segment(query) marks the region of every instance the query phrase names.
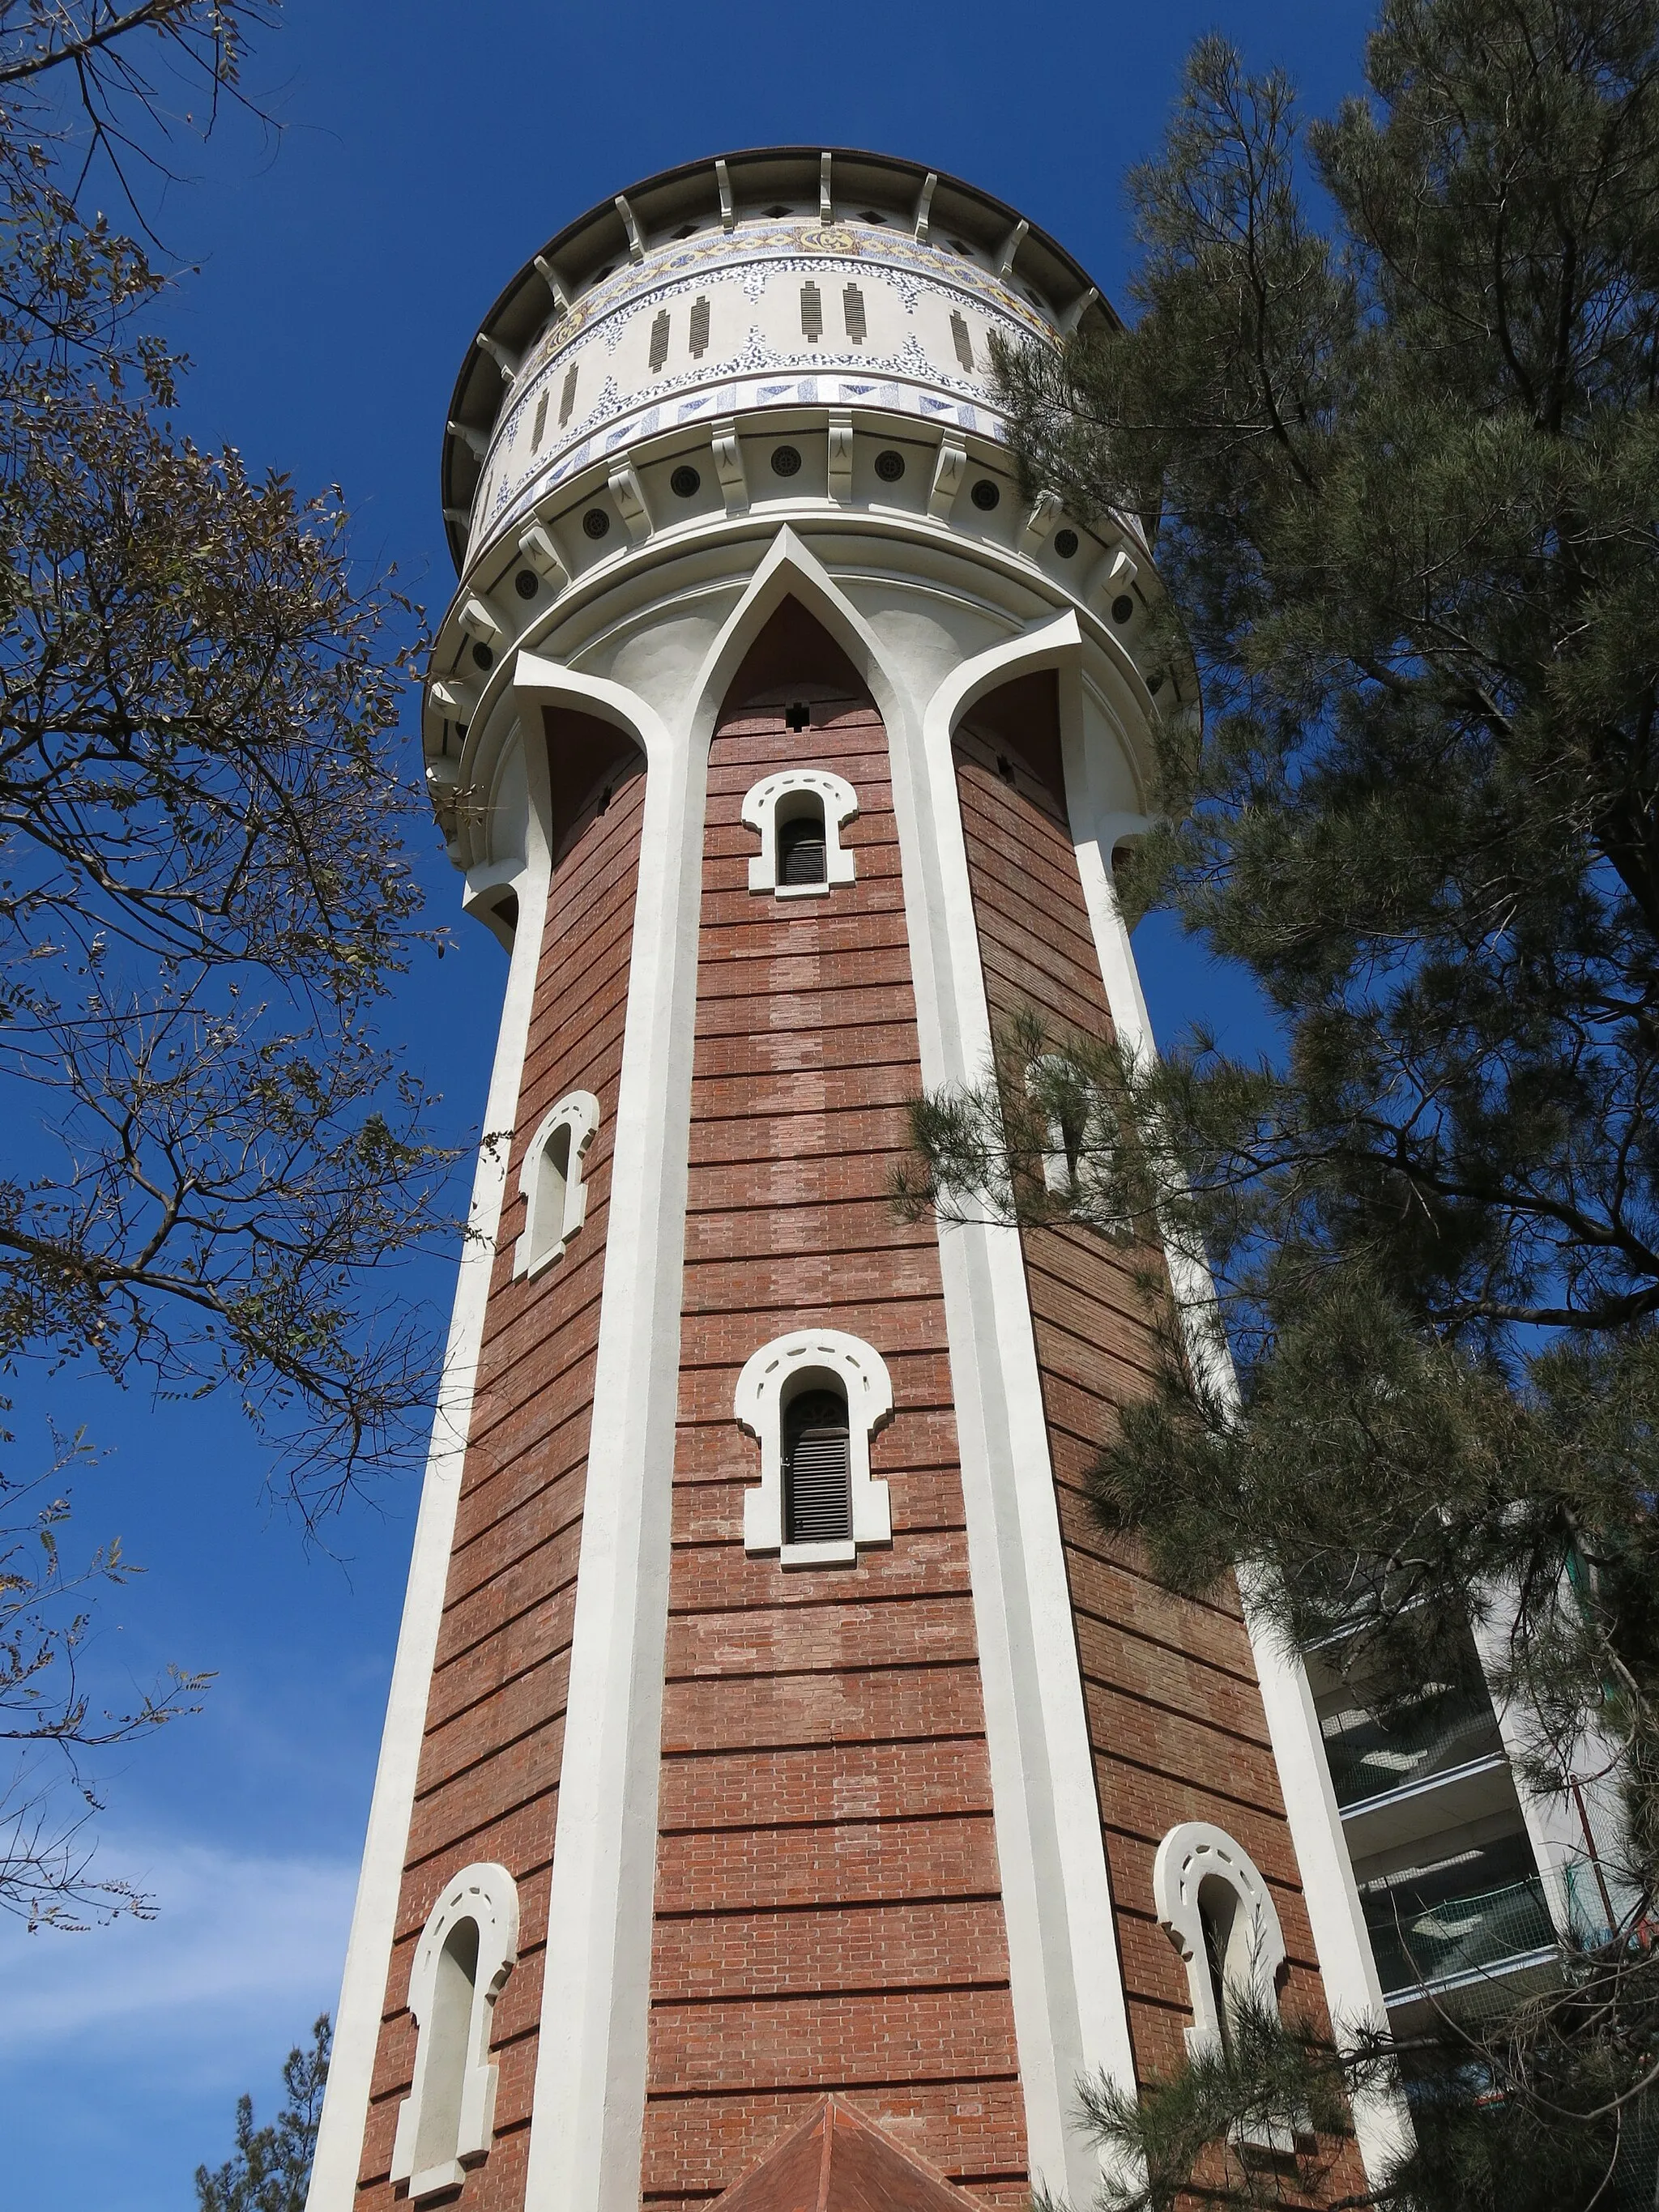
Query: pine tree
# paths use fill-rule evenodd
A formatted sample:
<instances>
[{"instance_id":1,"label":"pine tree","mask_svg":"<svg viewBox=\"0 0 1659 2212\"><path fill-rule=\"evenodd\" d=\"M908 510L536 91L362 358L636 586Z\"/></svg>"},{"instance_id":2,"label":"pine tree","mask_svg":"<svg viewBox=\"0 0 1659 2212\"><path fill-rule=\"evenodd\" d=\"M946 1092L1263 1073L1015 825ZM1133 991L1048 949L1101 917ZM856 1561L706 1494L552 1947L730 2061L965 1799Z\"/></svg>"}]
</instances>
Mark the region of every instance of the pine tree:
<instances>
[{"instance_id":1,"label":"pine tree","mask_svg":"<svg viewBox=\"0 0 1659 2212\"><path fill-rule=\"evenodd\" d=\"M288 2101L273 2124L254 2129L252 2098L246 2094L239 2100L235 2124L235 2153L216 2172L199 2166L195 2175L198 2212L304 2212L331 2049L331 2021L325 2014L315 2021L310 2049L292 2048L283 2071Z\"/></svg>"},{"instance_id":2,"label":"pine tree","mask_svg":"<svg viewBox=\"0 0 1659 2212\"><path fill-rule=\"evenodd\" d=\"M1108 1525L1137 1533L1157 1572L1189 1592L1243 1570L1274 1627L1301 1644L1346 1631L1348 1664L1399 1699L1454 1673L1474 1630L1508 1621L1506 1690L1534 1717L1525 1778L1545 1791L1612 1773L1626 1809L1612 1926L1567 1943L1560 1985L1521 2005L1454 2013L1408 2051L1368 2033L1338 2052L1297 2031L1235 2039L1261 2063L1185 2074L1132 2106L1096 2097L1095 2124L1146 2160L1146 2205L1165 2205L1268 2085L1286 2126L1330 2088L1412 2080L1418 2146L1376 2201L1408 2206L1567 2207L1637 2201L1635 2152L1659 2069L1659 1976L1647 1938L1659 1875L1659 6L1655 0L1387 0L1367 51L1368 93L1303 133L1286 77L1251 78L1223 40L1200 43L1160 155L1131 179L1140 246L1132 325L1048 355L1003 349L998 363L1026 479L1097 521L1130 510L1151 532L1170 600L1152 642L1161 823L1123 870L1131 914L1162 902L1257 980L1284 1042L1270 1065L1230 1060L1203 1037L1151 1068L1107 1040L1014 1024L979 1090L922 1102L901 1203L1044 1224L1057 1210L1143 1243L1147 1295L1170 1327L1162 1386L1104 1442L1093 1495ZM1218 1303L1176 1315L1159 1241L1212 1268ZM1067 1131L1069 1188L1051 1192L1040 1168L1054 1124ZM1270 2185L1235 2164L1228 2186L1241 2202ZM1204 1333L1225 1326L1237 1390Z\"/></svg>"}]
</instances>

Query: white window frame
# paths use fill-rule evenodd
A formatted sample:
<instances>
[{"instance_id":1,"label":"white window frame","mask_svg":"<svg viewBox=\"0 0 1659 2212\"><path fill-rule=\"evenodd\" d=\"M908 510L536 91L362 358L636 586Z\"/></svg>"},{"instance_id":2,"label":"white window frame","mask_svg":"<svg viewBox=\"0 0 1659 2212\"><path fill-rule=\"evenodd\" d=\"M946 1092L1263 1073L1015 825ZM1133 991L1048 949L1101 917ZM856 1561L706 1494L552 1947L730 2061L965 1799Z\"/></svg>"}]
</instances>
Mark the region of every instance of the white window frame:
<instances>
[{"instance_id":1,"label":"white window frame","mask_svg":"<svg viewBox=\"0 0 1659 2212\"><path fill-rule=\"evenodd\" d=\"M842 778L826 769L808 768L779 771L751 787L742 804L742 820L761 836L761 852L750 860L748 879L750 894L769 893L779 898L825 896L832 887L855 881L855 856L841 845L840 829L858 814L860 803L854 787ZM782 884L778 882L778 829L793 817L788 802L797 794L810 794L822 804L825 839L825 880L813 884Z\"/></svg>"},{"instance_id":2,"label":"white window frame","mask_svg":"<svg viewBox=\"0 0 1659 2212\"><path fill-rule=\"evenodd\" d=\"M893 1412L891 1380L882 1356L866 1341L826 1328L793 1332L763 1346L747 1361L739 1377L733 1405L736 1419L761 1444L761 1480L744 1496L744 1549L750 1555L777 1553L785 1569L854 1565L860 1547L891 1543L891 1521L888 1484L870 1474L870 1439ZM850 1539L798 1544L786 1542L782 1468L784 1413L787 1404L803 1390L827 1385L844 1391L848 1407L853 1533Z\"/></svg>"},{"instance_id":3,"label":"white window frame","mask_svg":"<svg viewBox=\"0 0 1659 2212\"><path fill-rule=\"evenodd\" d=\"M597 1098L587 1091L574 1091L560 1099L543 1119L527 1148L520 1171L518 1188L526 1204L525 1225L514 1248L513 1279L532 1279L559 1259L586 1219L587 1196L582 1162L597 1131L601 1111ZM549 1144L562 1127L570 1129L569 1149L562 1209L550 1204L542 1170L544 1155ZM560 1218L556 1221L549 1218L556 1210Z\"/></svg>"},{"instance_id":4,"label":"white window frame","mask_svg":"<svg viewBox=\"0 0 1659 2212\"><path fill-rule=\"evenodd\" d=\"M1244 1848L1222 1829L1208 1822L1187 1822L1172 1828L1160 1844L1154 1862L1153 1885L1157 1918L1186 1966L1194 2024L1185 2031L1187 2047L1194 2057L1222 2050L1224 2041L1206 1945L1200 1892L1206 1881L1218 1879L1234 1890L1238 1901L1223 1977L1224 1988L1252 1990L1263 2003L1277 2006L1279 1981L1287 1950L1276 1908L1264 1878Z\"/></svg>"},{"instance_id":5,"label":"white window frame","mask_svg":"<svg viewBox=\"0 0 1659 2212\"><path fill-rule=\"evenodd\" d=\"M491 2148L498 2072L489 2056L495 2003L515 1964L520 1927L517 1885L507 1869L495 1863L477 1863L465 1868L446 1885L422 1930L411 1969L407 2003L417 2023L417 2047L410 2095L399 2106L390 2170L392 2182L407 2182L410 2202L416 2202L455 2188ZM416 2172L415 2165L432 2056L430 2034L440 1962L445 1944L457 1925L468 1918L477 1925L478 1948L453 2154Z\"/></svg>"}]
</instances>

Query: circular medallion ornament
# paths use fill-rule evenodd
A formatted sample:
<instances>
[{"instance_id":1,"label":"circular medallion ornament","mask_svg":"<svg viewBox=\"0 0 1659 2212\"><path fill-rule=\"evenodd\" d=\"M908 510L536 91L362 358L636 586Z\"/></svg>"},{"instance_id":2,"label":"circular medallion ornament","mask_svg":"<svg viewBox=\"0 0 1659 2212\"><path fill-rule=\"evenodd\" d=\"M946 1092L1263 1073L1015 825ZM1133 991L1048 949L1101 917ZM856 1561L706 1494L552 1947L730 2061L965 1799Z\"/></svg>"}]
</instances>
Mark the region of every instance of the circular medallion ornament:
<instances>
[{"instance_id":1,"label":"circular medallion ornament","mask_svg":"<svg viewBox=\"0 0 1659 2212\"><path fill-rule=\"evenodd\" d=\"M799 472L802 464L799 450L792 445L783 444L775 448L771 456L771 466L774 473L781 477L790 477Z\"/></svg>"}]
</instances>

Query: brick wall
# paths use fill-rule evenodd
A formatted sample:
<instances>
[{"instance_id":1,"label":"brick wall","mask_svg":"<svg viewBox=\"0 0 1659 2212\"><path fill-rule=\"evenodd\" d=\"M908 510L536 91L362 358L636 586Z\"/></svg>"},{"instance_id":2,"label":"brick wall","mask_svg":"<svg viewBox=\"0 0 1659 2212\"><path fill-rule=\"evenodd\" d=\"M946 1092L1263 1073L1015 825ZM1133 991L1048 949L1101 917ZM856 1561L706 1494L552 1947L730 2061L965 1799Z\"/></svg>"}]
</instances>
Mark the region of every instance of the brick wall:
<instances>
[{"instance_id":1,"label":"brick wall","mask_svg":"<svg viewBox=\"0 0 1659 2212\"><path fill-rule=\"evenodd\" d=\"M518 1880L521 1921L519 1962L495 2006L494 2054L500 2070L494 2149L454 2200L463 2212L515 2212L521 2207L550 1871L629 961L645 780L631 765L596 757L579 767L583 788L572 793L556 758L555 791L565 790L558 860L552 881L480 1361L359 2187L363 2212L395 2202L387 2176L397 2106L409 2091L416 2033L405 2003L413 1948L442 1885L469 1862L497 1860ZM513 1248L524 1220L517 1180L527 1143L552 1103L574 1088L596 1095L602 1117L583 1165L589 1194L586 1222L563 1258L528 1284L511 1280Z\"/></svg>"},{"instance_id":2,"label":"brick wall","mask_svg":"<svg viewBox=\"0 0 1659 2212\"><path fill-rule=\"evenodd\" d=\"M884 1195L920 1073L884 732L867 698L817 696L807 731L787 727L782 699L726 717L713 742L703 887L643 2192L653 2207L696 2206L724 2190L833 2090L947 2173L994 2202L1024 2199L1024 2151L935 1232L896 1224ZM743 1552L742 1498L759 1474L758 1449L732 1419L736 1378L748 1354L771 1338L817 1321L865 1337L889 1363L898 1410L873 1441L872 1473L890 1483L895 1540L844 1571L805 1572ZM745 888L757 838L738 817L743 793L765 774L792 763L831 768L859 792L860 815L842 833L859 878L825 897L781 903Z\"/></svg>"},{"instance_id":3,"label":"brick wall","mask_svg":"<svg viewBox=\"0 0 1659 2212\"><path fill-rule=\"evenodd\" d=\"M1152 1875L1156 1846L1170 1827L1190 1818L1213 1820L1247 1848L1273 1888L1290 1953L1289 2004L1322 2015L1321 1984L1246 1633L1231 1586L1208 1605L1182 1601L1148 1578L1130 1541L1108 1538L1091 1516L1082 1484L1122 1404L1147 1389L1152 1355L1149 1324L1132 1277L1143 1259L1086 1231L1060 1227L1028 1233L1023 1241L1103 1821L1138 2070L1143 2078L1176 2062L1190 2015L1185 1970L1155 1920ZM1051 678L985 703L956 741L957 778L980 945L994 1020L1032 1006L1053 1024L1103 1034L1109 1026L1099 966L1060 797L1058 728Z\"/></svg>"}]
</instances>

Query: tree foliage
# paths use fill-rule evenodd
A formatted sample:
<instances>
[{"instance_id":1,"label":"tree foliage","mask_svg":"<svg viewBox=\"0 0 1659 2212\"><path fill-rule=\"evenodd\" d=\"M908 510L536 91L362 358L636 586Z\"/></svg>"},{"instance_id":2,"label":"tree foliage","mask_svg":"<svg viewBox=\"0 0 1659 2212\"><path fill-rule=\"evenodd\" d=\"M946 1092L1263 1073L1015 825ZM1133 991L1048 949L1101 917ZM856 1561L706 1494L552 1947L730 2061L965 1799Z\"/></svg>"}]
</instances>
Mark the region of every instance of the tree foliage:
<instances>
[{"instance_id":1,"label":"tree foliage","mask_svg":"<svg viewBox=\"0 0 1659 2212\"><path fill-rule=\"evenodd\" d=\"M1221 40L1200 43L1160 155L1130 179L1140 250L1131 328L998 359L1025 477L1099 521L1133 512L1152 537L1170 600L1152 635L1152 659L1197 667L1207 716L1168 709L1157 722L1159 819L1120 885L1133 912L1164 903L1258 981L1283 1043L1260 1065L1229 1058L1203 1036L1155 1067L1075 1034L1012 1036L979 1090L923 1103L906 1203L1042 1223L1057 1202L1012 1067L1039 1061L1103 1106L1059 1194L1084 1220L1159 1225L1179 1261L1163 1386L1106 1445L1093 1484L1105 1520L1138 1531L1161 1575L1189 1590L1239 1567L1287 1640L1347 1634L1346 1663L1385 1703L1454 1669L1473 1630L1504 1634L1497 1683L1531 1719L1530 1784L1615 1791L1623 1801L1608 1923L1568 1944L1560 1988L1524 2008L1450 2016L1413 2057L1419 2145L1386 2202L1515 2203L1515 2147L1547 2139L1565 2164L1526 2154L1562 2205L1593 2200L1659 2075L1659 1977L1645 1944L1659 1875L1659 14L1654 0L1386 0L1366 53L1369 93L1302 132L1286 77L1252 78ZM1224 1327L1235 1365L1216 1360L1206 1333ZM1207 1260L1218 1299L1189 1287Z\"/></svg>"},{"instance_id":2,"label":"tree foliage","mask_svg":"<svg viewBox=\"0 0 1659 2212\"><path fill-rule=\"evenodd\" d=\"M252 2097L245 2094L238 2101L234 2156L216 2170L198 2166L195 2178L198 2212L304 2212L331 2049L331 2021L325 2014L315 2021L310 2049L292 2048L283 2070L288 2101L274 2123L255 2130Z\"/></svg>"},{"instance_id":3,"label":"tree foliage","mask_svg":"<svg viewBox=\"0 0 1659 2212\"><path fill-rule=\"evenodd\" d=\"M235 449L203 450L179 424L186 365L156 331L167 276L143 209L225 100L240 102L246 37L277 11L253 0L0 0L0 1085L10 1138L0 1177L0 1369L94 1362L106 1376L179 1397L229 1389L269 1446L280 1485L310 1519L416 1441L432 1376L430 1332L392 1286L389 1267L422 1241L453 1233L441 1194L455 1152L431 1139L430 1101L376 1030L379 1008L423 937L404 836L421 802L400 778L394 736L419 635L418 611L352 558L343 496L252 471ZM0 1802L0 1903L60 1920L97 1899L82 1855L88 1753L185 1710L200 1678L170 1680L125 1715L101 1715L84 1686L91 1586L132 1571L107 1547L77 1571L58 1557L66 1506L52 1473L0 1487L0 1713L24 1753ZM54 1771L83 1794L64 1828L48 1814ZM128 235L90 204L107 186L131 220Z\"/></svg>"}]
</instances>

